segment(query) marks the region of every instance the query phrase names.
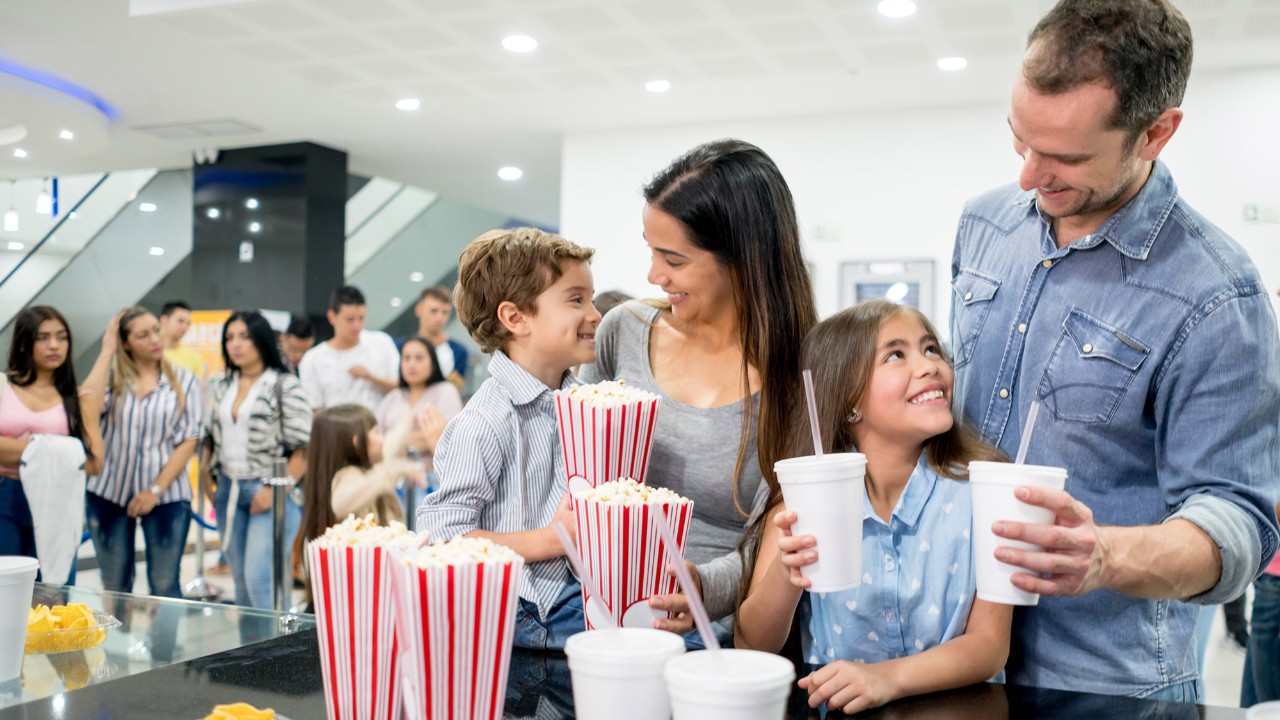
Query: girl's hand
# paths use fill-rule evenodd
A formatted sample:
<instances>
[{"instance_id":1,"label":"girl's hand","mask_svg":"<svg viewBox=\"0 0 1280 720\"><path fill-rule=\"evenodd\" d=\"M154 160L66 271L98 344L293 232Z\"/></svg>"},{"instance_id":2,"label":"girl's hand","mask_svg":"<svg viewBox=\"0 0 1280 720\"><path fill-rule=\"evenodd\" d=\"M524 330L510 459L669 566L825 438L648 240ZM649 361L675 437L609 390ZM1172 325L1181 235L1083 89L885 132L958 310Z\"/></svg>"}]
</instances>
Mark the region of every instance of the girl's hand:
<instances>
[{"instance_id":1,"label":"girl's hand","mask_svg":"<svg viewBox=\"0 0 1280 720\"><path fill-rule=\"evenodd\" d=\"M268 511L272 508L273 496L273 491L271 487L264 486L255 494L251 502L250 509L250 514L260 514Z\"/></svg>"},{"instance_id":2,"label":"girl's hand","mask_svg":"<svg viewBox=\"0 0 1280 720\"><path fill-rule=\"evenodd\" d=\"M418 418L418 426L427 452L434 453L437 443L443 432L447 422L441 412L433 406L428 406Z\"/></svg>"},{"instance_id":3,"label":"girl's hand","mask_svg":"<svg viewBox=\"0 0 1280 720\"><path fill-rule=\"evenodd\" d=\"M881 664L866 664L843 661L835 661L799 680L798 685L809 693L808 705L815 709L825 703L830 709L852 714L880 706L896 698L897 691L888 670Z\"/></svg>"},{"instance_id":4,"label":"girl's hand","mask_svg":"<svg viewBox=\"0 0 1280 720\"><path fill-rule=\"evenodd\" d=\"M116 313L109 321L103 335L101 345L100 354L108 356L114 355L118 346L118 330L121 313Z\"/></svg>"},{"instance_id":5,"label":"girl's hand","mask_svg":"<svg viewBox=\"0 0 1280 720\"><path fill-rule=\"evenodd\" d=\"M791 530L798 516L792 511L782 510L775 514L773 521L781 532L778 542L780 551L779 560L788 569L790 582L795 586L804 589L811 587L811 581L802 574L800 569L817 561L816 540L812 535L793 536Z\"/></svg>"},{"instance_id":6,"label":"girl's hand","mask_svg":"<svg viewBox=\"0 0 1280 720\"><path fill-rule=\"evenodd\" d=\"M683 634L692 630L695 626L693 616L689 608L688 598L682 592L668 595L657 595L650 598L649 606L656 610L665 610L674 616L666 619L655 619L652 626L656 629L665 630L678 634ZM685 564L688 569L696 587L699 597L701 594L701 581L696 565L686 560ZM668 575L675 576L675 567L668 567Z\"/></svg>"},{"instance_id":7,"label":"girl's hand","mask_svg":"<svg viewBox=\"0 0 1280 720\"><path fill-rule=\"evenodd\" d=\"M135 494L131 499L126 509L127 516L137 518L148 514L155 508L158 503L159 498L148 489Z\"/></svg>"}]
</instances>

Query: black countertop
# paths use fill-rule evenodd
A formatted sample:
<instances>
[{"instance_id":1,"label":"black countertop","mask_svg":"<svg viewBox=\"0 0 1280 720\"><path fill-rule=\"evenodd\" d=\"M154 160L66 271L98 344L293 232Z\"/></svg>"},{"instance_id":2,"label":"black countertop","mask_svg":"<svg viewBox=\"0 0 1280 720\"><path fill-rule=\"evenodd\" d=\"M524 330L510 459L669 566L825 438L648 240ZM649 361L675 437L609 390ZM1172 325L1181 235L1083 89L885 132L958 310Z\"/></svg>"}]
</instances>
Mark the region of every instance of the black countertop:
<instances>
[{"instance_id":1,"label":"black countertop","mask_svg":"<svg viewBox=\"0 0 1280 720\"><path fill-rule=\"evenodd\" d=\"M324 720L326 715L315 630L305 631L0 710L0 720L190 720L204 717L214 705L242 701L261 707L270 707L291 720ZM1092 720L1174 719L1243 720L1244 710L985 684L943 693L906 699L859 716L884 720L1019 720L1025 718L1086 718ZM568 668L563 654L515 650L506 700L506 718L573 718ZM792 697L789 719L801 720L819 717L805 706L802 692ZM834 712L828 718L844 717Z\"/></svg>"}]
</instances>

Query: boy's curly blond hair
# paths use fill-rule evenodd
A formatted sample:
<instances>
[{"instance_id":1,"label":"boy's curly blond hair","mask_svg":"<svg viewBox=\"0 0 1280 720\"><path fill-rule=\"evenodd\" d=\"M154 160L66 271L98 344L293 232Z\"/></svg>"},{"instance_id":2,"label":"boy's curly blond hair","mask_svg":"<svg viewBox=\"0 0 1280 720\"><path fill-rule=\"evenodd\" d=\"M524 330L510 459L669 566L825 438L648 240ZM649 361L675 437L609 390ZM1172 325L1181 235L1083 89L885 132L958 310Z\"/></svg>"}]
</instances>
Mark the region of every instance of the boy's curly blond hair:
<instances>
[{"instance_id":1,"label":"boy's curly blond hair","mask_svg":"<svg viewBox=\"0 0 1280 720\"><path fill-rule=\"evenodd\" d=\"M536 298L562 275L561 263L566 260L590 262L595 250L576 245L560 236L530 227L491 230L474 239L464 250L459 259L458 281L453 295L459 319L484 352L489 353L505 347L511 336L498 319L497 311L502 302L511 302L524 312L537 313Z\"/></svg>"}]
</instances>

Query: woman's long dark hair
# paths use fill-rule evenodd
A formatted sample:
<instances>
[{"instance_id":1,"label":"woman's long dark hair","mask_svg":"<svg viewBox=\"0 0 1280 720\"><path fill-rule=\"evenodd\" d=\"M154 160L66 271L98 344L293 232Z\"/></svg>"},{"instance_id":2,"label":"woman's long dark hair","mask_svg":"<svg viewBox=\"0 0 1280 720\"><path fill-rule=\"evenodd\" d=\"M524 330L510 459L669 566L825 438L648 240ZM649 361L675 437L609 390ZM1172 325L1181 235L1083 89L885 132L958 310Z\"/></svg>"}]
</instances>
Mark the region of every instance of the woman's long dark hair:
<instances>
[{"instance_id":1,"label":"woman's long dark hair","mask_svg":"<svg viewBox=\"0 0 1280 720\"><path fill-rule=\"evenodd\" d=\"M429 359L432 364L432 369L425 381L425 385L429 387L441 382L446 382L446 379L442 373L436 352L432 344L422 337L412 336L405 339L401 348L401 358L403 358L403 350L411 343L421 344L426 350ZM399 376L399 388L409 389L409 384L403 374L403 365L401 362L401 370Z\"/></svg>"},{"instance_id":2,"label":"woman's long dark hair","mask_svg":"<svg viewBox=\"0 0 1280 720\"><path fill-rule=\"evenodd\" d=\"M34 355L34 346L40 325L48 320L55 320L61 324L67 333L66 361L53 372L54 385L61 398L68 422L69 436L79 439L84 446L87 457L92 458L91 450L82 419L76 376L73 363L74 349L70 327L64 316L55 308L45 305L38 305L25 308L16 315L7 368L8 381L22 387L30 386L38 378Z\"/></svg>"},{"instance_id":3,"label":"woman's long dark hair","mask_svg":"<svg viewBox=\"0 0 1280 720\"><path fill-rule=\"evenodd\" d=\"M307 482L303 483L304 501L304 515L301 526L301 535L304 543L323 535L325 531L339 521L332 508L331 497L333 477L345 467L354 466L364 469L372 467L367 442L368 433L376 424L376 418L367 408L356 404L345 404L328 408L316 414L313 419L308 453L306 474Z\"/></svg>"},{"instance_id":4,"label":"woman's long dark hair","mask_svg":"<svg viewBox=\"0 0 1280 720\"><path fill-rule=\"evenodd\" d=\"M760 373L759 414L753 418L750 399L744 401L741 439L734 474L735 503L741 513L752 498L741 498L739 486L753 422L757 424L757 460L764 478L773 479L773 463L784 458L788 433L788 413L801 399L800 348L804 336L818 320L809 272L802 255L793 197L785 180L772 159L756 146L728 138L695 147L655 176L642 192L649 205L670 215L682 223L694 245L715 255L729 275L738 322L738 338L743 351L743 397L749 397L749 367Z\"/></svg>"},{"instance_id":5,"label":"woman's long dark hair","mask_svg":"<svg viewBox=\"0 0 1280 720\"><path fill-rule=\"evenodd\" d=\"M239 321L244 323L251 340L255 346L264 364L264 369L271 369L283 373L288 371L281 356L275 333L266 319L257 310L238 310L229 317L223 327L221 349L227 376L240 369L232 361L227 350L227 330L232 323Z\"/></svg>"}]
</instances>

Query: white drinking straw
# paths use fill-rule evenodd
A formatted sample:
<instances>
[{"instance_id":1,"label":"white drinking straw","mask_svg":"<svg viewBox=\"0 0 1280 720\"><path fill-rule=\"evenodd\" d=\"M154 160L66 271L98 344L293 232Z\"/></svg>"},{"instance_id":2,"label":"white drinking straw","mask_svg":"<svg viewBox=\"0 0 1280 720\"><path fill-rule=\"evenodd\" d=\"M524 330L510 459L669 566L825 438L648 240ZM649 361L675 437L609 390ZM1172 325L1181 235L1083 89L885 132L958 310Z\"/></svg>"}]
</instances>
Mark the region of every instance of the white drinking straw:
<instances>
[{"instance_id":1,"label":"white drinking straw","mask_svg":"<svg viewBox=\"0 0 1280 720\"><path fill-rule=\"evenodd\" d=\"M1031 401L1029 411L1023 429L1019 447L1016 455L1015 464L1024 464L1035 425L1040 406L1039 401Z\"/></svg>"},{"instance_id":2,"label":"white drinking straw","mask_svg":"<svg viewBox=\"0 0 1280 720\"><path fill-rule=\"evenodd\" d=\"M818 419L812 374L810 369L805 369L802 374L807 405L816 457L819 458L823 457L822 443L818 423Z\"/></svg>"},{"instance_id":3,"label":"white drinking straw","mask_svg":"<svg viewBox=\"0 0 1280 720\"><path fill-rule=\"evenodd\" d=\"M661 538L674 567L680 584L687 601L696 626L707 651L717 652L721 649L712 629L708 614L698 594L696 586L684 562L683 555L671 530L664 518L656 523Z\"/></svg>"},{"instance_id":4,"label":"white drinking straw","mask_svg":"<svg viewBox=\"0 0 1280 720\"><path fill-rule=\"evenodd\" d=\"M588 602L593 600L598 603L597 609L608 622L610 627L617 628L617 624L614 620L612 614L604 603L601 588L594 578L587 572L575 546L561 523L557 522L552 524L553 530L565 550L565 556L590 593Z\"/></svg>"}]
</instances>

